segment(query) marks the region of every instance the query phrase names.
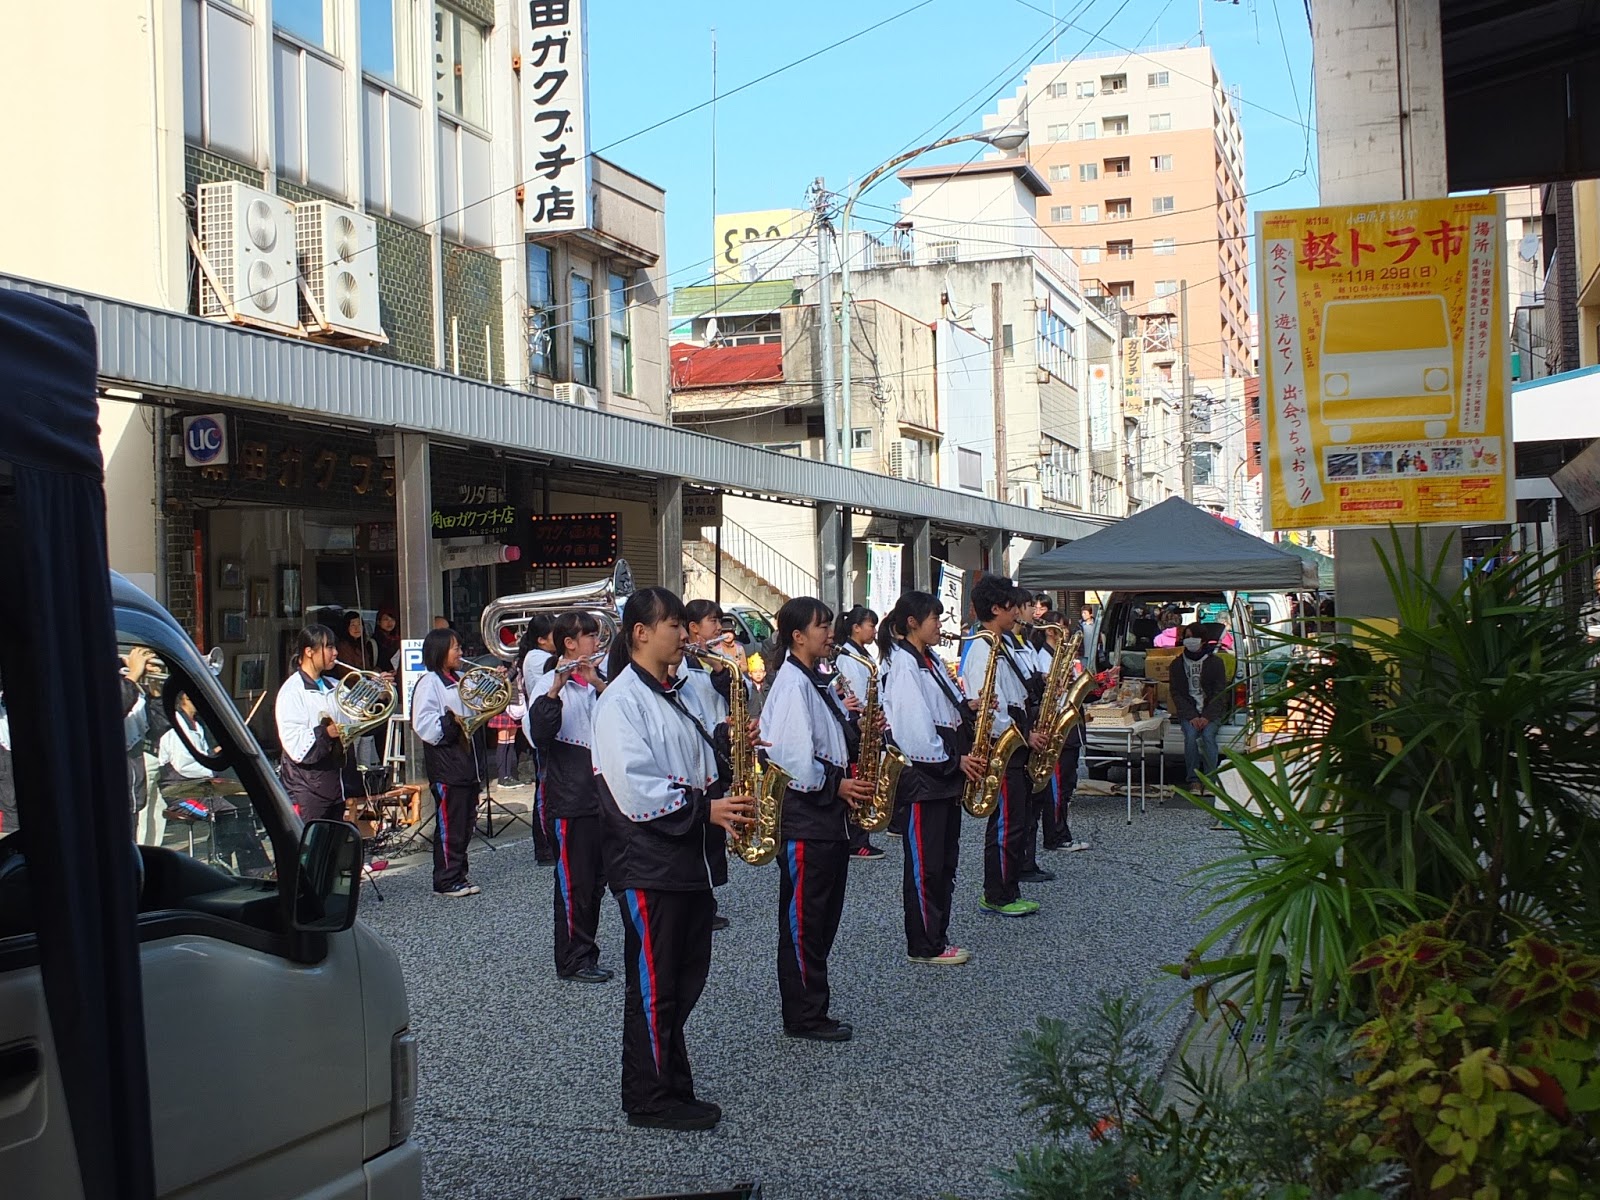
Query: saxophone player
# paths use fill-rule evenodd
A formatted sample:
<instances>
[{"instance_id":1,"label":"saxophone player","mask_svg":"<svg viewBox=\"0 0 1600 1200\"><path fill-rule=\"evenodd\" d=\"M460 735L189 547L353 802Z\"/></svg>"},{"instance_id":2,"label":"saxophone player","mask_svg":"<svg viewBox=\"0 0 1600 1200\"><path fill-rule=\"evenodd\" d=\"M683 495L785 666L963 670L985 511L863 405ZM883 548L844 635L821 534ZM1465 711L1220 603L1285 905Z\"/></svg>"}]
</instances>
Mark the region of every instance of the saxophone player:
<instances>
[{"instance_id":1,"label":"saxophone player","mask_svg":"<svg viewBox=\"0 0 1600 1200\"><path fill-rule=\"evenodd\" d=\"M768 760L792 777L782 805L778 858L780 870L778 974L784 1030L791 1037L839 1043L852 1038L852 1027L829 1014L828 958L840 920L848 871L849 808L872 797L866 783L847 776L851 758L850 728L842 702L819 669L833 641L833 613L819 599L798 596L784 604L777 614L778 645L771 686L760 722Z\"/></svg>"},{"instance_id":2,"label":"saxophone player","mask_svg":"<svg viewBox=\"0 0 1600 1200\"><path fill-rule=\"evenodd\" d=\"M607 689L595 704L592 752L596 771L606 877L622 913L626 944L621 1095L630 1126L682 1130L710 1130L720 1121L721 1108L695 1096L683 1027L705 987L711 956L711 922L715 907L705 851L706 832L713 826L736 833L750 824L755 809L750 796L710 797L720 772L710 733L683 699L684 683L677 675L687 636L681 599L663 587L642 588L627 599L610 652Z\"/></svg>"},{"instance_id":3,"label":"saxophone player","mask_svg":"<svg viewBox=\"0 0 1600 1200\"><path fill-rule=\"evenodd\" d=\"M962 965L970 959L969 951L949 944L948 930L958 858L964 780L980 778L982 769L969 754L968 710L964 698L933 649L940 642L941 601L927 592L905 592L882 624L879 636L883 709L893 740L908 760L899 782L907 815L903 884L904 918L908 959L921 964Z\"/></svg>"},{"instance_id":4,"label":"saxophone player","mask_svg":"<svg viewBox=\"0 0 1600 1200\"><path fill-rule=\"evenodd\" d=\"M1083 742L1081 721L1068 733L1061 753L1053 768L1044 798L1043 846L1047 850L1085 851L1089 849L1088 843L1075 841L1070 826L1070 812L1077 781L1080 752ZM1048 653L1052 656L1067 653L1072 643L1065 635L1067 626L1065 614L1051 610L1043 619L1046 624L1058 627L1045 630Z\"/></svg>"},{"instance_id":5,"label":"saxophone player","mask_svg":"<svg viewBox=\"0 0 1600 1200\"><path fill-rule=\"evenodd\" d=\"M1041 730L1040 707L1052 659L1046 643L1046 631L1033 628L1043 622L1035 594L1017 586L1012 593L1019 619L1010 636L1012 653L1024 673L1027 698L1028 729ZM1037 857L1040 827L1046 816L1048 796L1045 790L1033 792L1031 777L1029 783L1027 823L1019 881L1025 883L1049 882L1056 878L1054 873L1041 867ZM1024 612L1029 629L1026 636L1021 628Z\"/></svg>"},{"instance_id":6,"label":"saxophone player","mask_svg":"<svg viewBox=\"0 0 1600 1200\"><path fill-rule=\"evenodd\" d=\"M876 668L868 648L877 637L878 615L870 608L855 606L839 617L834 634L836 651L834 666L841 684L850 719L859 731L860 713L867 695L870 674ZM884 852L872 843L866 830L852 824L849 854L852 861L870 861L884 858ZM904 832L904 824L898 804L890 827L897 835Z\"/></svg>"},{"instance_id":7,"label":"saxophone player","mask_svg":"<svg viewBox=\"0 0 1600 1200\"><path fill-rule=\"evenodd\" d=\"M733 686L747 686L732 666L740 652L736 640L723 627L724 612L713 600L695 599L685 604L685 618L690 652L683 656L677 674L685 682L684 697L716 739L720 755L728 756L730 691ZM708 833L706 849L708 865L714 888L725 886L729 878L725 835L720 828L712 828ZM731 920L719 910L714 913L712 925L713 932L728 928Z\"/></svg>"},{"instance_id":8,"label":"saxophone player","mask_svg":"<svg viewBox=\"0 0 1600 1200\"><path fill-rule=\"evenodd\" d=\"M999 658L995 678L993 729L997 737L1014 725L1024 735L1028 748L1015 754L1008 765L997 803L986 821L984 887L980 906L984 911L1008 917L1025 917L1038 911L1038 902L1021 899L1019 884L1024 867L1032 788L1026 769L1028 752L1043 744L1043 733L1030 730L1028 711L1030 666L1019 661L1011 636L1017 620L1017 596L1011 580L1003 576L985 575L973 586L972 603L980 627L994 635L994 652ZM986 676L991 651L989 642L981 639L970 643L964 664L963 681L969 701L980 701L982 687L977 683Z\"/></svg>"}]
</instances>

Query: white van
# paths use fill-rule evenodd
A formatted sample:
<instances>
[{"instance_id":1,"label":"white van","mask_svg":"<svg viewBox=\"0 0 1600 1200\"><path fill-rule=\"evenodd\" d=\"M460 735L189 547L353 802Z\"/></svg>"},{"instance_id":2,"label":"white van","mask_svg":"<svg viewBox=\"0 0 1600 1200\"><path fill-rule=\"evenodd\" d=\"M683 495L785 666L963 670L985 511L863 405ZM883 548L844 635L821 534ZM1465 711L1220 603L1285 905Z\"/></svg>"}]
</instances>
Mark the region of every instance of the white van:
<instances>
[{"instance_id":1,"label":"white van","mask_svg":"<svg viewBox=\"0 0 1600 1200\"><path fill-rule=\"evenodd\" d=\"M1376 424L1422 424L1427 438L1443 438L1455 413L1455 356L1445 299L1436 295L1384 299L1331 301L1324 307L1322 321L1320 380L1320 416L1333 442L1348 442L1358 427Z\"/></svg>"}]
</instances>

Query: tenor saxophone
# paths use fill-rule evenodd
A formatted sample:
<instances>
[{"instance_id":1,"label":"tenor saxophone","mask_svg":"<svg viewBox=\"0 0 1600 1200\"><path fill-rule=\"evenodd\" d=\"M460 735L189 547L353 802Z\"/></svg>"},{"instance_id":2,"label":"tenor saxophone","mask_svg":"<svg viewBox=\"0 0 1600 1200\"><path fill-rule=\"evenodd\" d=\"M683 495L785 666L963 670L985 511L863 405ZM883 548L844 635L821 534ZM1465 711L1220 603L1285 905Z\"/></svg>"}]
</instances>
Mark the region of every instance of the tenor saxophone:
<instances>
[{"instance_id":1,"label":"tenor saxophone","mask_svg":"<svg viewBox=\"0 0 1600 1200\"><path fill-rule=\"evenodd\" d=\"M1048 785L1070 729L1080 719L1076 703L1071 703L1068 693L1074 663L1082 642L1082 634L1077 632L1065 646L1059 647L1051 663L1039 709L1040 727L1046 732L1048 745L1046 749L1035 754L1030 760L1028 768L1032 787L1035 792L1042 790Z\"/></svg>"},{"instance_id":2,"label":"tenor saxophone","mask_svg":"<svg viewBox=\"0 0 1600 1200\"><path fill-rule=\"evenodd\" d=\"M990 653L982 687L979 692L971 756L983 766L983 775L977 780L966 780L961 803L969 816L987 818L996 807L1010 760L1025 743L1014 721L997 740L994 734L995 694L1000 647L1000 638L990 630L979 630L968 639L983 641L989 645Z\"/></svg>"},{"instance_id":3,"label":"tenor saxophone","mask_svg":"<svg viewBox=\"0 0 1600 1200\"><path fill-rule=\"evenodd\" d=\"M748 698L741 664L726 656L710 651L693 651L707 668L726 667L732 674L729 691L729 723L731 770L730 795L748 795L754 799L755 815L752 825L742 831L728 834L728 848L749 865L760 866L772 862L777 853L784 796L791 780L789 773L774 764L760 762L749 729Z\"/></svg>"},{"instance_id":4,"label":"tenor saxophone","mask_svg":"<svg viewBox=\"0 0 1600 1200\"><path fill-rule=\"evenodd\" d=\"M899 778L908 761L900 751L884 742L879 716L881 707L878 696L878 666L867 660L868 679L860 720L861 733L858 757L858 780L871 788L871 798L853 813L851 821L865 832L877 832L886 827L891 819Z\"/></svg>"}]
</instances>

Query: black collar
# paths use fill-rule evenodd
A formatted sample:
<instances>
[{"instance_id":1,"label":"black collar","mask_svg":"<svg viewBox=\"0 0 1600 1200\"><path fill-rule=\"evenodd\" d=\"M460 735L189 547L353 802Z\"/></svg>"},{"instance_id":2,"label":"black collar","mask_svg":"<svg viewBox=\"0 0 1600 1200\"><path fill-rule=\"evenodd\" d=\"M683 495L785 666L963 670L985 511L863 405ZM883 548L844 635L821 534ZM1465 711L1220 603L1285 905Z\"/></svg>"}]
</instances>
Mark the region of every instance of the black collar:
<instances>
[{"instance_id":1,"label":"black collar","mask_svg":"<svg viewBox=\"0 0 1600 1200\"><path fill-rule=\"evenodd\" d=\"M664 683L642 667L634 660L630 659L629 666L639 678L647 683L652 691L670 699L675 697L680 690L684 681L674 674L668 682Z\"/></svg>"}]
</instances>

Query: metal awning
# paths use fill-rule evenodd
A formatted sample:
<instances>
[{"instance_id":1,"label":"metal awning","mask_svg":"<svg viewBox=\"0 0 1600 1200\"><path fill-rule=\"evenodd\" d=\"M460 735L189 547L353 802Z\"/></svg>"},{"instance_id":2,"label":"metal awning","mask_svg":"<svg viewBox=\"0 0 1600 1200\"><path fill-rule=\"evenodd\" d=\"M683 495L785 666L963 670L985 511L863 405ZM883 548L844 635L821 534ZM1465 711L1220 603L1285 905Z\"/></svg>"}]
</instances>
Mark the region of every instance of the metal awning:
<instances>
[{"instance_id":1,"label":"metal awning","mask_svg":"<svg viewBox=\"0 0 1600 1200\"><path fill-rule=\"evenodd\" d=\"M603 464L621 473L667 478L792 501L823 501L877 514L928 519L946 527L1004 531L1029 538L1072 541L1110 524L1109 518L1052 513L752 447L650 421L596 411L445 373L142 305L85 294L0 274L0 288L33 292L85 308L98 333L100 378L114 385L162 395L228 403L286 415L418 432L442 439L502 448L508 453Z\"/></svg>"},{"instance_id":2,"label":"metal awning","mask_svg":"<svg viewBox=\"0 0 1600 1200\"><path fill-rule=\"evenodd\" d=\"M1550 441L1589 441L1600 437L1600 365L1516 383L1512 387L1513 416L1512 427L1515 443L1522 444Z\"/></svg>"}]
</instances>

